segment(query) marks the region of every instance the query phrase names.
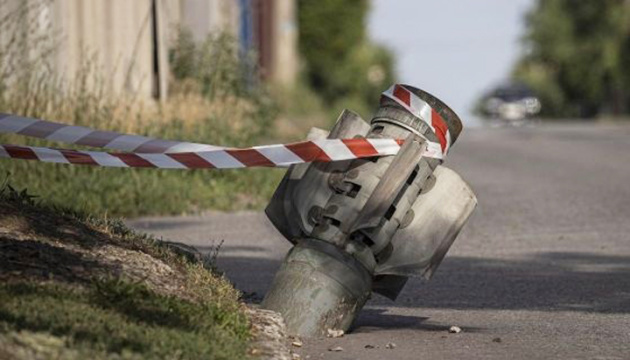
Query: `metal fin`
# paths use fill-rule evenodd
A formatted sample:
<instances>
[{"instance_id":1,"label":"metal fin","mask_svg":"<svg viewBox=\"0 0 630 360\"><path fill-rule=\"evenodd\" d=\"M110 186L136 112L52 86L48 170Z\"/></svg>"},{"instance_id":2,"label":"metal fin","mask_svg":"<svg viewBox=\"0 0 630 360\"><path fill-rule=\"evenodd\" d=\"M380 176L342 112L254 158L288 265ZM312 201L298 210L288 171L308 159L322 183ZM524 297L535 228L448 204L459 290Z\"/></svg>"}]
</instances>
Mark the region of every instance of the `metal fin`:
<instances>
[{"instance_id":1,"label":"metal fin","mask_svg":"<svg viewBox=\"0 0 630 360\"><path fill-rule=\"evenodd\" d=\"M443 166L438 166L434 173L436 180L432 188L419 196L412 207L414 218L409 226L398 230L392 240L393 251L386 261L380 264L376 270L376 275L421 276L430 278L441 262L445 255L477 205L477 200L471 189L457 173Z\"/></svg>"}]
</instances>

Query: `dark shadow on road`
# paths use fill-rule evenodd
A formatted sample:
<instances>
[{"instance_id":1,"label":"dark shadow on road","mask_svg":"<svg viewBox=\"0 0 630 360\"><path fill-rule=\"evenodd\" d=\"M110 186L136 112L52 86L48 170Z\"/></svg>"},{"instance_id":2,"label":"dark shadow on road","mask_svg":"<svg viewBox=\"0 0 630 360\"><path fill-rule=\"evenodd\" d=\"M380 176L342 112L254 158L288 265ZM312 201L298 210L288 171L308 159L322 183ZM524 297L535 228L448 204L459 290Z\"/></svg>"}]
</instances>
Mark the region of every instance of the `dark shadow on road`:
<instances>
[{"instance_id":1,"label":"dark shadow on road","mask_svg":"<svg viewBox=\"0 0 630 360\"><path fill-rule=\"evenodd\" d=\"M387 314L387 309L373 308L365 308L360 314L358 318L352 327L352 332L356 334L365 333L369 333L377 331L382 332L383 330L404 329L414 329L426 332L448 332L451 326L447 324L439 324L431 322L428 317L411 316L405 315ZM482 332L484 329L476 327L466 327L465 331L469 333L478 332Z\"/></svg>"},{"instance_id":2,"label":"dark shadow on road","mask_svg":"<svg viewBox=\"0 0 630 360\"><path fill-rule=\"evenodd\" d=\"M600 313L630 313L630 256L609 256L587 253L553 252L536 254L525 260L507 260L461 257L447 257L442 266L431 281L425 282L415 279L409 282L394 306L407 307L457 309L488 309L595 312ZM255 258L220 256L217 264L235 284L237 288L262 297L267 290L281 261ZM389 300L376 296L368 303L377 307L381 305L393 306Z\"/></svg>"},{"instance_id":3,"label":"dark shadow on road","mask_svg":"<svg viewBox=\"0 0 630 360\"><path fill-rule=\"evenodd\" d=\"M426 283L414 281L409 284L397 302L398 306L462 309L517 309L551 311L581 311L605 313L630 313L630 257L580 253L554 252L552 253L533 254L528 260L516 261L476 258L451 257L446 259L442 267L431 281Z\"/></svg>"}]
</instances>

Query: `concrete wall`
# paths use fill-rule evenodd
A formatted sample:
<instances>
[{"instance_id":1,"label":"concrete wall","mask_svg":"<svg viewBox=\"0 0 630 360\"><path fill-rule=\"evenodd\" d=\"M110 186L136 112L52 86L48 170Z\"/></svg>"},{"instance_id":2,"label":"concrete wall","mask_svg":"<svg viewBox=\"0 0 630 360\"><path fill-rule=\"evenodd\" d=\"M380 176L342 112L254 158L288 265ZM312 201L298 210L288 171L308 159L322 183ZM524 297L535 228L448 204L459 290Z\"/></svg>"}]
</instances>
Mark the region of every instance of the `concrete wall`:
<instances>
[{"instance_id":1,"label":"concrete wall","mask_svg":"<svg viewBox=\"0 0 630 360\"><path fill-rule=\"evenodd\" d=\"M102 74L102 83L114 91L125 91L147 98L165 98L168 91L168 48L180 25L190 28L196 41L202 41L209 33L226 32L238 39L241 26L241 5L249 2L236 0L0 0L0 17L22 4L46 4L38 7L36 17L41 23L42 31L53 31L58 44L53 63L57 70L70 80L88 63ZM296 77L298 58L297 51L296 0L250 0L258 1L270 11L264 51L269 55L265 65L265 79L284 84L291 84ZM0 46L8 35L0 33Z\"/></svg>"},{"instance_id":2,"label":"concrete wall","mask_svg":"<svg viewBox=\"0 0 630 360\"><path fill-rule=\"evenodd\" d=\"M158 95L160 91L154 70L153 13L151 0L56 0L51 3L52 21L53 29L60 35L60 44L56 59L57 69L66 74L69 79L87 62L91 62L102 71L106 85L115 90L122 90L148 97Z\"/></svg>"},{"instance_id":3,"label":"concrete wall","mask_svg":"<svg viewBox=\"0 0 630 360\"><path fill-rule=\"evenodd\" d=\"M285 85L291 85L295 80L298 70L299 59L298 50L298 34L296 1L292 0L275 0L273 4L272 17L273 15L272 28L271 55L270 79L275 82Z\"/></svg>"},{"instance_id":4,"label":"concrete wall","mask_svg":"<svg viewBox=\"0 0 630 360\"><path fill-rule=\"evenodd\" d=\"M179 20L182 25L190 29L195 39L201 42L211 33L217 33L224 32L237 37L239 29L239 3L235 0L179 0L180 6L180 14L181 18Z\"/></svg>"}]
</instances>

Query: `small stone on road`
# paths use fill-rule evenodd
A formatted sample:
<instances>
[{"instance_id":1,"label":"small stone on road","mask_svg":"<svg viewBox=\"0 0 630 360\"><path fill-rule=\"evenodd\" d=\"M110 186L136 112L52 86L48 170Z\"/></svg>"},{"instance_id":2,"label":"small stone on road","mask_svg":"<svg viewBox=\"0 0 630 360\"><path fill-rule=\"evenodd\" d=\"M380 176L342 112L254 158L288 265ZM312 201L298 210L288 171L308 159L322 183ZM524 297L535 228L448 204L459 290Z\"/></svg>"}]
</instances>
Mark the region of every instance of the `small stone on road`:
<instances>
[{"instance_id":1,"label":"small stone on road","mask_svg":"<svg viewBox=\"0 0 630 360\"><path fill-rule=\"evenodd\" d=\"M344 334L344 330L327 329L327 337L334 338L336 338L343 337L345 333Z\"/></svg>"},{"instance_id":2,"label":"small stone on road","mask_svg":"<svg viewBox=\"0 0 630 360\"><path fill-rule=\"evenodd\" d=\"M456 326L451 326L449 329L449 333L458 334L462 332L462 329L460 327Z\"/></svg>"}]
</instances>

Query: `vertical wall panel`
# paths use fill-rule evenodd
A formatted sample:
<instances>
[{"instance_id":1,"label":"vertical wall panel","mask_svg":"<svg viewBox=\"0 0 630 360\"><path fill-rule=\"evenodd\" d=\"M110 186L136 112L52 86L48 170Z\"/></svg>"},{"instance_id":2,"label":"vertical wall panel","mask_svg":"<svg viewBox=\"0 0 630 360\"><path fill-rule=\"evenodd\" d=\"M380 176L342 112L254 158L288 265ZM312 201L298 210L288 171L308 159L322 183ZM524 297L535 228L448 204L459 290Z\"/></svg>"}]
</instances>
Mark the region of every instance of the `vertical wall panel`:
<instances>
[{"instance_id":1,"label":"vertical wall panel","mask_svg":"<svg viewBox=\"0 0 630 360\"><path fill-rule=\"evenodd\" d=\"M59 35L59 47L56 58L57 68L70 82L88 63L90 69L99 73L103 85L116 92L126 91L139 94L144 97L151 97L153 86L153 60L151 0L107 0L53 0L53 28Z\"/></svg>"},{"instance_id":2,"label":"vertical wall panel","mask_svg":"<svg viewBox=\"0 0 630 360\"><path fill-rule=\"evenodd\" d=\"M285 85L291 85L297 76L299 62L298 47L298 33L296 21L297 16L296 11L296 4L295 0L274 0L272 9L273 13L272 29L271 72L272 81Z\"/></svg>"},{"instance_id":3,"label":"vertical wall panel","mask_svg":"<svg viewBox=\"0 0 630 360\"><path fill-rule=\"evenodd\" d=\"M51 31L57 35L58 48L52 59L58 71L71 83L79 72L88 61L92 68L100 73L104 85L117 92L128 91L149 99L155 94L165 95L168 78L168 48L175 36L179 25L190 28L196 40L203 41L209 33L228 33L238 40L240 24L240 0L1 0L0 17L26 1L33 2L52 1L40 18L50 17ZM297 33L295 21L295 0L260 0L270 3L269 25L266 30L264 45L265 67L269 79L282 83L292 83L297 71ZM0 32L0 45L7 40L9 34ZM152 11L153 1L157 5L156 19ZM153 20L157 21L157 28L154 35Z\"/></svg>"}]
</instances>

